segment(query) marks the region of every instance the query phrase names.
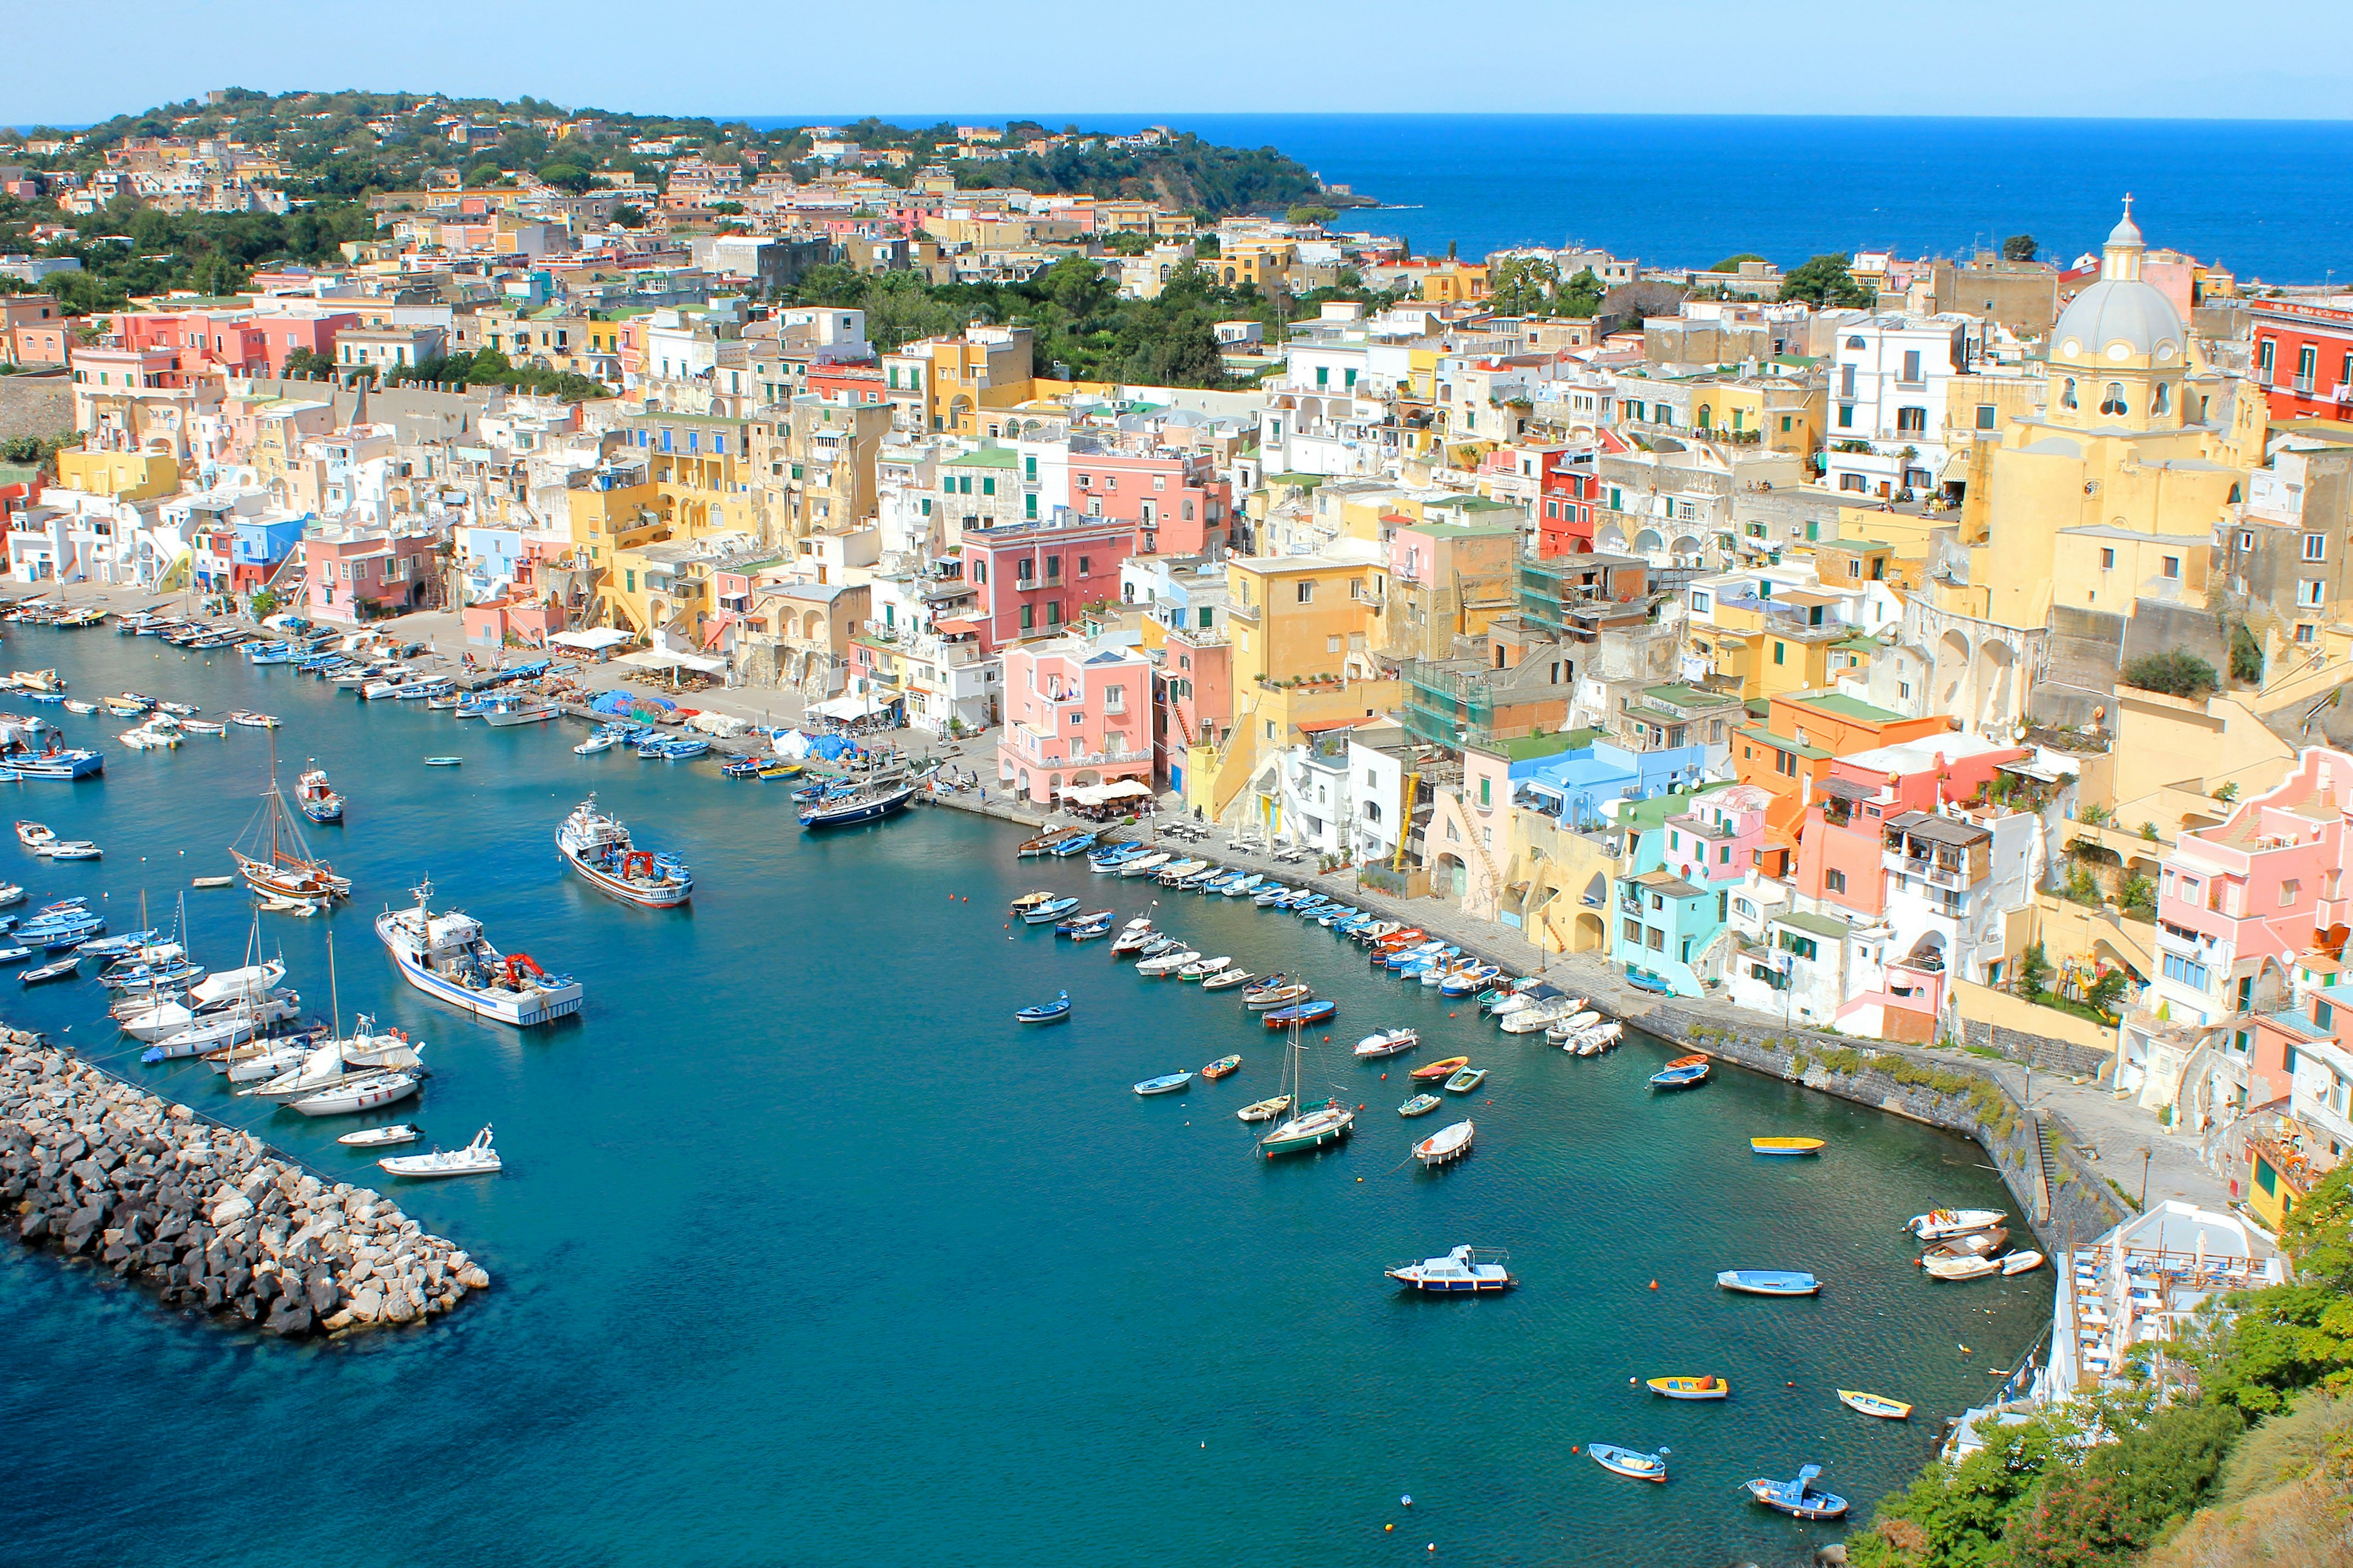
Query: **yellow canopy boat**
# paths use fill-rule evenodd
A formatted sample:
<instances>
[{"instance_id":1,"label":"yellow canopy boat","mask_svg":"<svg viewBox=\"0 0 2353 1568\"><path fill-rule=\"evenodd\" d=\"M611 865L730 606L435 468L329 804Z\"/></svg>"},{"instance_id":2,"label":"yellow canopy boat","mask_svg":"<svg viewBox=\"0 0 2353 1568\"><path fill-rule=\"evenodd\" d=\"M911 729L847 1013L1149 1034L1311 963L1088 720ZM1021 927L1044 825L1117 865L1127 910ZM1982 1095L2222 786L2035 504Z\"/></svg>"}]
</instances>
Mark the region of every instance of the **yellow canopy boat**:
<instances>
[{"instance_id":1,"label":"yellow canopy boat","mask_svg":"<svg viewBox=\"0 0 2353 1568\"><path fill-rule=\"evenodd\" d=\"M1817 1154L1826 1146L1826 1140L1809 1137L1754 1137L1749 1141L1753 1152L1759 1154L1786 1156Z\"/></svg>"},{"instance_id":2,"label":"yellow canopy boat","mask_svg":"<svg viewBox=\"0 0 2353 1568\"><path fill-rule=\"evenodd\" d=\"M1715 1400L1727 1397L1729 1390L1727 1380L1709 1374L1697 1376L1662 1376L1647 1379L1647 1386L1653 1392L1670 1398L1690 1400Z\"/></svg>"},{"instance_id":3,"label":"yellow canopy boat","mask_svg":"<svg viewBox=\"0 0 2353 1568\"><path fill-rule=\"evenodd\" d=\"M1842 1404L1861 1413L1879 1418L1893 1420L1908 1418L1913 1409L1912 1405L1873 1394L1841 1389L1837 1395Z\"/></svg>"}]
</instances>

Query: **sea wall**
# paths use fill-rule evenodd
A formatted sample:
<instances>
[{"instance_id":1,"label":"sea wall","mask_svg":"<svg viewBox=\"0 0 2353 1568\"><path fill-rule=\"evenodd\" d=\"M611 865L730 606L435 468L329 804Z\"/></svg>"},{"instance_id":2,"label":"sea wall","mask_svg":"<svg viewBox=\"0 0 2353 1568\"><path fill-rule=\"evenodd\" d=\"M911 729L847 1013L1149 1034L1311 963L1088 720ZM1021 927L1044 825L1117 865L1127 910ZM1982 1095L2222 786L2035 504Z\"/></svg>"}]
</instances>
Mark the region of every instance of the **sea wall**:
<instances>
[{"instance_id":1,"label":"sea wall","mask_svg":"<svg viewBox=\"0 0 2353 1568\"><path fill-rule=\"evenodd\" d=\"M237 1318L283 1336L333 1332L416 1321L455 1307L469 1291L488 1288L490 1276L452 1242L429 1234L375 1191L327 1181L275 1154L255 1139L112 1077L32 1035L0 1031L0 1217L28 1245L49 1247L155 1289L164 1303Z\"/></svg>"},{"instance_id":2,"label":"sea wall","mask_svg":"<svg viewBox=\"0 0 2353 1568\"><path fill-rule=\"evenodd\" d=\"M1967 1136L1984 1148L2019 1205L2017 1213L2051 1250L2104 1234L2133 1212L2080 1157L2073 1131L2056 1114L2028 1111L1999 1079L1902 1047L1764 1023L1729 1027L1720 1018L1662 1004L1635 1020L1641 1029L1715 1058Z\"/></svg>"}]
</instances>

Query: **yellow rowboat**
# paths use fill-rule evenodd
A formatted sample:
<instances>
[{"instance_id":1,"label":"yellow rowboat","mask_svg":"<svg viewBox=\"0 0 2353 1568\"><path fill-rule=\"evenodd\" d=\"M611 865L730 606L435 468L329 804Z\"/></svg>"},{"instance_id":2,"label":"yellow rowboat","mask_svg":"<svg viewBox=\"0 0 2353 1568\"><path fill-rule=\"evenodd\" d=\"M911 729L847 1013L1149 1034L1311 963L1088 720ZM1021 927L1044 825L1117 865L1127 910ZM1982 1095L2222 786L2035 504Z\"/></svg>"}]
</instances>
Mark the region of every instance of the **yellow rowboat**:
<instances>
[{"instance_id":1,"label":"yellow rowboat","mask_svg":"<svg viewBox=\"0 0 2353 1568\"><path fill-rule=\"evenodd\" d=\"M1837 1392L1841 1403L1861 1413L1879 1418L1894 1420L1909 1418L1913 1405L1869 1393L1841 1389Z\"/></svg>"},{"instance_id":2,"label":"yellow rowboat","mask_svg":"<svg viewBox=\"0 0 2353 1568\"><path fill-rule=\"evenodd\" d=\"M1647 1379L1647 1385L1652 1392L1670 1398L1687 1400L1718 1400L1728 1396L1729 1387L1726 1380L1711 1374L1696 1376L1662 1376Z\"/></svg>"},{"instance_id":3,"label":"yellow rowboat","mask_svg":"<svg viewBox=\"0 0 2353 1568\"><path fill-rule=\"evenodd\" d=\"M1826 1145L1826 1140L1808 1137L1756 1137L1749 1140L1753 1152L1765 1155L1789 1156L1818 1154Z\"/></svg>"}]
</instances>

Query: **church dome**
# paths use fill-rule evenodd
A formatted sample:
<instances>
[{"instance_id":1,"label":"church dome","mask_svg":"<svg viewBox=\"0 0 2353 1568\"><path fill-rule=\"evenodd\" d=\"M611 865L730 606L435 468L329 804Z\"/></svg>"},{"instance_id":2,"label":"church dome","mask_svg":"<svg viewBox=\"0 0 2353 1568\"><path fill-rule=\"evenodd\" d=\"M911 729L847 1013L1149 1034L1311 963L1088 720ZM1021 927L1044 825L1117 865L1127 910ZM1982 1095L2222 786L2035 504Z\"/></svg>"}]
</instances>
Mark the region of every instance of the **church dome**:
<instances>
[{"instance_id":1,"label":"church dome","mask_svg":"<svg viewBox=\"0 0 2353 1568\"><path fill-rule=\"evenodd\" d=\"M2148 360L2177 358L2185 345L2184 325L2168 297L2156 287L2141 280L2104 280L2087 287L2064 309L2052 332L2061 358L2088 362L2100 358L2120 343L2132 358Z\"/></svg>"}]
</instances>

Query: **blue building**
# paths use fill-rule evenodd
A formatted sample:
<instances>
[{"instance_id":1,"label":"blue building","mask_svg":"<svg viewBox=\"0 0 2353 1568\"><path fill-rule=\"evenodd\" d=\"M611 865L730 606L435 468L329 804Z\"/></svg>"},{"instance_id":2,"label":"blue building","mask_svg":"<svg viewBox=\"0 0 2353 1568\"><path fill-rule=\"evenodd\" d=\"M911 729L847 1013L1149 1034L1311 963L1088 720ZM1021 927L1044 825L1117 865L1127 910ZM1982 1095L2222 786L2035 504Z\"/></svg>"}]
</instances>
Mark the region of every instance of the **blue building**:
<instances>
[{"instance_id":1,"label":"blue building","mask_svg":"<svg viewBox=\"0 0 2353 1568\"><path fill-rule=\"evenodd\" d=\"M239 594L249 593L267 583L299 545L306 528L315 520L308 513L298 516L237 520L231 547L231 587Z\"/></svg>"}]
</instances>

